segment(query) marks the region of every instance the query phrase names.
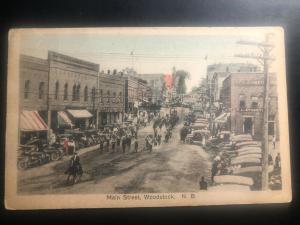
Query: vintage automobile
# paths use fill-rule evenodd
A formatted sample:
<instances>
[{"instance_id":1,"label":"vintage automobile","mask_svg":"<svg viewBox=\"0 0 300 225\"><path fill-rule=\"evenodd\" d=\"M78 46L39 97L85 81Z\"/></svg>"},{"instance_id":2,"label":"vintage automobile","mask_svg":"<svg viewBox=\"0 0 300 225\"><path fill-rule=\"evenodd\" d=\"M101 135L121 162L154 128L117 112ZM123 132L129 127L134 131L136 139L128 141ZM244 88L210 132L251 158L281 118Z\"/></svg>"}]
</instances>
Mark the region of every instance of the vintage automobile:
<instances>
[{"instance_id":1,"label":"vintage automobile","mask_svg":"<svg viewBox=\"0 0 300 225\"><path fill-rule=\"evenodd\" d=\"M253 154L262 154L262 150L260 149L250 149L246 151L238 152L238 154L239 156Z\"/></svg>"},{"instance_id":2,"label":"vintage automobile","mask_svg":"<svg viewBox=\"0 0 300 225\"><path fill-rule=\"evenodd\" d=\"M249 157L248 157L241 159L237 159L233 158L230 163L232 166L235 165L241 165L241 167L245 167L252 166L261 165L261 159Z\"/></svg>"},{"instance_id":3,"label":"vintage automobile","mask_svg":"<svg viewBox=\"0 0 300 225\"><path fill-rule=\"evenodd\" d=\"M18 169L25 169L43 164L52 161L56 161L62 158L63 154L63 150L59 149L49 146L44 146L39 148L41 149L38 149L37 145L31 144L33 145L20 145L18 151L18 159L17 166L18 164Z\"/></svg>"},{"instance_id":4,"label":"vintage automobile","mask_svg":"<svg viewBox=\"0 0 300 225\"><path fill-rule=\"evenodd\" d=\"M219 185L209 187L208 190L211 191L231 191L229 192L233 191L235 192L242 191L249 191L251 190L249 186L249 185L230 184L217 184Z\"/></svg>"},{"instance_id":5,"label":"vintage automobile","mask_svg":"<svg viewBox=\"0 0 300 225\"><path fill-rule=\"evenodd\" d=\"M39 165L43 164L47 159L46 158L46 154L43 152L37 151L37 147L34 145L20 145L18 151L18 162L17 160L18 169L24 170L25 169Z\"/></svg>"},{"instance_id":6,"label":"vintage automobile","mask_svg":"<svg viewBox=\"0 0 300 225\"><path fill-rule=\"evenodd\" d=\"M249 167L239 168L235 169L233 172L234 175L244 176L249 177L253 179L254 183L252 187L253 190L258 190L261 186L261 177L262 167L260 166L247 166Z\"/></svg>"},{"instance_id":7,"label":"vintage automobile","mask_svg":"<svg viewBox=\"0 0 300 225\"><path fill-rule=\"evenodd\" d=\"M208 124L200 122L196 123L194 123L189 126L194 130L204 129L208 128Z\"/></svg>"},{"instance_id":8,"label":"vintage automobile","mask_svg":"<svg viewBox=\"0 0 300 225\"><path fill-rule=\"evenodd\" d=\"M203 136L207 135L211 132L208 130L204 130L205 129L201 130L196 130L192 131L192 133L187 135L187 138L186 139L188 143L192 144L196 144L200 145L202 144L202 140Z\"/></svg>"},{"instance_id":9,"label":"vintage automobile","mask_svg":"<svg viewBox=\"0 0 300 225\"><path fill-rule=\"evenodd\" d=\"M214 183L217 184L234 184L241 185L252 186L254 183L252 178L247 177L243 176L231 175L219 175L214 177Z\"/></svg>"},{"instance_id":10,"label":"vintage automobile","mask_svg":"<svg viewBox=\"0 0 300 225\"><path fill-rule=\"evenodd\" d=\"M236 143L235 146L237 149L241 148L245 146L256 146L261 147L261 142L255 141L241 141L243 142Z\"/></svg>"}]
</instances>

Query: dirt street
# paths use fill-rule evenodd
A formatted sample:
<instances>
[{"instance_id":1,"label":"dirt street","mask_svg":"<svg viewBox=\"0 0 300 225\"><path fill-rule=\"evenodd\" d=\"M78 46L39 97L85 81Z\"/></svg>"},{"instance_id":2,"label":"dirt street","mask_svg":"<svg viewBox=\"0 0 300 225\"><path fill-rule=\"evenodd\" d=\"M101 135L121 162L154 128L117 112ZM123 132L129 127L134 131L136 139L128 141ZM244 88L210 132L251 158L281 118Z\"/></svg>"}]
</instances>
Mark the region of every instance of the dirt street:
<instances>
[{"instance_id":1,"label":"dirt street","mask_svg":"<svg viewBox=\"0 0 300 225\"><path fill-rule=\"evenodd\" d=\"M208 154L199 146L183 144L179 142L179 130L181 126L179 124L173 132L174 134L169 143L165 143L159 146L154 148L152 153L142 150L144 136L153 132L150 125L139 132L139 142L140 148L138 153L130 152L123 153L119 152L113 153L109 152L101 153L97 149L91 150L83 150L80 155L82 165L85 172L80 182L71 186L66 185L66 176L64 173L68 165L68 160L53 163L19 172L19 187L18 191L20 194L67 193L131 193L154 192L171 192L196 191L200 188L198 184L201 176L205 176L208 181L210 178L210 169L211 167Z\"/></svg>"}]
</instances>

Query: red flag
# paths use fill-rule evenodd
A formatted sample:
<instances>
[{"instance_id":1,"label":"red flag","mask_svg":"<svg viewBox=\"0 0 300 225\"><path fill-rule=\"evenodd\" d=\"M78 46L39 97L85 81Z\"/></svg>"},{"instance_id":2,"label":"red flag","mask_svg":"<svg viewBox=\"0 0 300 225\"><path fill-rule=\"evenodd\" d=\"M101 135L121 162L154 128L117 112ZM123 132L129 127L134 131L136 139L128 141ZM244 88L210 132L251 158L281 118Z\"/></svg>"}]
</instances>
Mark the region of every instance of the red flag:
<instances>
[{"instance_id":1,"label":"red flag","mask_svg":"<svg viewBox=\"0 0 300 225\"><path fill-rule=\"evenodd\" d=\"M164 76L164 80L167 88L170 89L173 87L173 82L172 75L170 74L165 74Z\"/></svg>"}]
</instances>

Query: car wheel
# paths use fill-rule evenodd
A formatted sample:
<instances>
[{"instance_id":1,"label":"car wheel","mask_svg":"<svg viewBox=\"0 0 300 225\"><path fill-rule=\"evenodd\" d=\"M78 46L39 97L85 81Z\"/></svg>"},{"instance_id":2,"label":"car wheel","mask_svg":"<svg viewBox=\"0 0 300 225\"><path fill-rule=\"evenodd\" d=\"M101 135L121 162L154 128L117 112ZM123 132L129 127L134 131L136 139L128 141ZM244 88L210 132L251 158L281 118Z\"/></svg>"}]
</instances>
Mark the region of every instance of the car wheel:
<instances>
[{"instance_id":1,"label":"car wheel","mask_svg":"<svg viewBox=\"0 0 300 225\"><path fill-rule=\"evenodd\" d=\"M56 161L60 159L60 154L58 152L55 152L51 153L51 159L52 161Z\"/></svg>"},{"instance_id":2,"label":"car wheel","mask_svg":"<svg viewBox=\"0 0 300 225\"><path fill-rule=\"evenodd\" d=\"M18 165L17 163L18 169L23 170L27 169L28 167L28 165L26 161L25 160L22 160L18 161Z\"/></svg>"}]
</instances>

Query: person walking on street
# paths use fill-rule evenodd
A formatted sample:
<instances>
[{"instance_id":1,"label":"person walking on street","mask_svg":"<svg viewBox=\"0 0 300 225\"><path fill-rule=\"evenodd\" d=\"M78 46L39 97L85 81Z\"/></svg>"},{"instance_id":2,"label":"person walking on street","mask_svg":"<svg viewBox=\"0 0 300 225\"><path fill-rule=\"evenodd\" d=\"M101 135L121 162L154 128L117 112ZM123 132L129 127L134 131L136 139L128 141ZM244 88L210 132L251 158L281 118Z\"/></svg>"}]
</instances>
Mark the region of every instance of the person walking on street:
<instances>
[{"instance_id":1,"label":"person walking on street","mask_svg":"<svg viewBox=\"0 0 300 225\"><path fill-rule=\"evenodd\" d=\"M273 145L273 149L275 149L276 145L276 138L274 134L272 140Z\"/></svg>"},{"instance_id":2,"label":"person walking on street","mask_svg":"<svg viewBox=\"0 0 300 225\"><path fill-rule=\"evenodd\" d=\"M136 137L134 140L134 149L137 154L138 151L138 140Z\"/></svg>"},{"instance_id":3,"label":"person walking on street","mask_svg":"<svg viewBox=\"0 0 300 225\"><path fill-rule=\"evenodd\" d=\"M126 136L122 136L121 141L122 149L123 153L125 153L126 147Z\"/></svg>"},{"instance_id":4,"label":"person walking on street","mask_svg":"<svg viewBox=\"0 0 300 225\"><path fill-rule=\"evenodd\" d=\"M204 176L202 176L201 179L200 183L199 181L200 190L207 190L207 186L208 186L207 182L205 180Z\"/></svg>"}]
</instances>

